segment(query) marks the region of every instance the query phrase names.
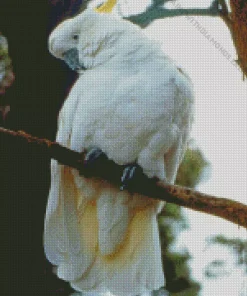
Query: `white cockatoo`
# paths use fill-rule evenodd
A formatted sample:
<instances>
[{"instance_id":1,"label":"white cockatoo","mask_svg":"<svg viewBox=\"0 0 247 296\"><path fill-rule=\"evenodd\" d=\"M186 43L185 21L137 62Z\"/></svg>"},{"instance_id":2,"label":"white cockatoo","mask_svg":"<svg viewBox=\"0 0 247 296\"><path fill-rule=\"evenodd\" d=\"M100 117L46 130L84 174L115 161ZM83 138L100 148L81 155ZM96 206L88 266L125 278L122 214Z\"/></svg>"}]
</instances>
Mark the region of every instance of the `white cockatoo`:
<instances>
[{"instance_id":1,"label":"white cockatoo","mask_svg":"<svg viewBox=\"0 0 247 296\"><path fill-rule=\"evenodd\" d=\"M49 38L49 49L52 55L67 62L79 72L79 77L72 88L60 112L57 142L77 152L89 151L91 161L102 153L119 165L125 166L125 174L122 178L123 185L129 184L127 179L135 176L133 168L138 166L150 178L156 177L162 182L173 183L189 137L193 114L193 95L192 84L188 76L167 57L155 42L147 38L139 27L123 19L107 14L98 13L89 8L73 18L64 21L54 29ZM135 295L158 289L164 285L157 216L165 203L120 189L106 182L80 176L77 170L59 164L54 159L51 164L51 185L45 221L44 244L47 257L53 265L57 266L57 277L70 282L72 287L79 291L95 291L102 292L109 291L115 295Z\"/></svg>"}]
</instances>

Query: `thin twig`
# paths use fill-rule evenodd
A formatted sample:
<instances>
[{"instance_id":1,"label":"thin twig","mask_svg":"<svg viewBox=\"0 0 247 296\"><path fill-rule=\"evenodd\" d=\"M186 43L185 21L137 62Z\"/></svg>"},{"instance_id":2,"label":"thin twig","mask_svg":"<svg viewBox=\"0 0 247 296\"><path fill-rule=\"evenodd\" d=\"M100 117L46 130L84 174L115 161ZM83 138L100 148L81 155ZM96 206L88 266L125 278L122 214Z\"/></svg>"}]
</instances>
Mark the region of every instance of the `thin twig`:
<instances>
[{"instance_id":1,"label":"thin twig","mask_svg":"<svg viewBox=\"0 0 247 296\"><path fill-rule=\"evenodd\" d=\"M166 185L159 182L155 182L154 179L150 179L147 178L133 188L134 192L139 193L148 197L161 200L181 206L198 211L217 216L244 227L247 228L247 205L228 199L207 195L191 189L175 185ZM25 146L32 145L33 149L37 149L43 155L55 159L60 163L78 169L82 175L86 175L88 178L88 172L84 165L85 153L79 153L62 146L56 142L52 142L46 139L41 139L30 135L22 131L13 131L2 128L0 128L0 141L10 141L10 144L17 147L21 144ZM100 164L90 171L90 176L103 179L117 186L120 186L120 177L122 173L123 167L116 164L112 161L107 159L103 159Z\"/></svg>"},{"instance_id":2,"label":"thin twig","mask_svg":"<svg viewBox=\"0 0 247 296\"><path fill-rule=\"evenodd\" d=\"M220 17L221 17L228 27L230 29L231 29L232 21L230 17L230 13L229 11L226 3L225 0L218 0L220 5L221 5L220 13Z\"/></svg>"},{"instance_id":3,"label":"thin twig","mask_svg":"<svg viewBox=\"0 0 247 296\"><path fill-rule=\"evenodd\" d=\"M230 29L233 41L234 44L237 52L238 58L238 64L240 67L243 73L243 78L244 80L247 76L247 4L246 0L231 0L230 3L231 8L231 12L230 16L232 21L231 24Z\"/></svg>"},{"instance_id":4,"label":"thin twig","mask_svg":"<svg viewBox=\"0 0 247 296\"><path fill-rule=\"evenodd\" d=\"M229 11L226 0L214 0L211 5L207 8L200 9L196 8L188 8L190 9L183 8L179 5L174 5L175 9L170 9L166 8L159 4L154 3L150 6L143 12L139 14L126 17L124 18L144 28L151 24L154 20L161 19L169 17L186 16L201 16L220 17L224 21L227 26L229 30L235 47L237 52L238 58L237 62L243 73L243 78L247 77L247 32L247 4L246 0L230 0L231 11Z\"/></svg>"},{"instance_id":5,"label":"thin twig","mask_svg":"<svg viewBox=\"0 0 247 296\"><path fill-rule=\"evenodd\" d=\"M132 22L139 25L140 27L144 28L146 27L155 20L169 17L169 18L173 17L184 16L205 16L218 17L219 15L219 11L214 8L211 7L203 9L195 8L190 9L186 9L180 8L172 9L157 7L151 7L144 12L140 14L128 16L123 18L127 19Z\"/></svg>"}]
</instances>

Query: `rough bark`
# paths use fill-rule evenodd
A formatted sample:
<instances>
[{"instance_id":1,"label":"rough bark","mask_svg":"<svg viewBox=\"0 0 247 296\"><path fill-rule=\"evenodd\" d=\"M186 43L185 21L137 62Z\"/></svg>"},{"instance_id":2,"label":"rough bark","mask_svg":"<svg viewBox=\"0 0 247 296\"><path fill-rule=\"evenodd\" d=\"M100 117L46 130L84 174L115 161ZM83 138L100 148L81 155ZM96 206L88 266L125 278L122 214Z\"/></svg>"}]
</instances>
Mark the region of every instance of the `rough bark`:
<instances>
[{"instance_id":1,"label":"rough bark","mask_svg":"<svg viewBox=\"0 0 247 296\"><path fill-rule=\"evenodd\" d=\"M153 179L149 179L144 176L141 181L136 183L131 189L132 192L136 192L151 198L157 199L209 214L220 217L227 220L244 227L247 228L247 205L228 199L207 195L191 189L175 185L166 185ZM18 144L18 147L23 144L23 148L28 145L33 145L32 149L36 150L38 156L42 155L48 157L56 159L59 163L70 166L79 170L81 174L90 177L99 178L118 186L120 185L120 178L123 170L123 166L116 165L113 161L107 159L103 159L93 168L91 168L89 172L84 163L85 153L79 153L62 146L55 142L52 142L46 139L41 139L30 135L22 131L13 131L2 128L0 128L0 141L10 141L13 147Z\"/></svg>"}]
</instances>

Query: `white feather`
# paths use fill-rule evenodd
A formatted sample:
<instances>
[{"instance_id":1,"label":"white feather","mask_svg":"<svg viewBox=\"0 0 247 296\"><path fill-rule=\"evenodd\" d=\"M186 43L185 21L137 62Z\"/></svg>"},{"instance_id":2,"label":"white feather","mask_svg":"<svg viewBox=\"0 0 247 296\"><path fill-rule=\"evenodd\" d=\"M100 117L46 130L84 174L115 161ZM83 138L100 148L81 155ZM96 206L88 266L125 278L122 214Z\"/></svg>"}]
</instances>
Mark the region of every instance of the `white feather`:
<instances>
[{"instance_id":1,"label":"white feather","mask_svg":"<svg viewBox=\"0 0 247 296\"><path fill-rule=\"evenodd\" d=\"M161 181L173 183L185 150L191 126L193 114L193 92L190 80L161 50L154 42L147 39L139 28L126 21L88 10L74 18L64 22L53 31L49 40L50 53L59 58L63 58L63 53L72 48L78 48L80 63L89 69L83 72L73 87L60 113L57 141L73 150L81 152L95 146L103 150L109 158L120 165L137 162L149 177L158 177ZM45 249L48 259L58 267L58 276L63 279L69 281L74 288L81 291L109 291L117 295L134 295L157 289L164 285L158 227L156 217L164 203L141 196L121 192L107 183L81 177L76 170L60 166L53 160L52 165L52 180L45 223ZM72 39L75 34L79 36L78 40Z\"/></svg>"}]
</instances>

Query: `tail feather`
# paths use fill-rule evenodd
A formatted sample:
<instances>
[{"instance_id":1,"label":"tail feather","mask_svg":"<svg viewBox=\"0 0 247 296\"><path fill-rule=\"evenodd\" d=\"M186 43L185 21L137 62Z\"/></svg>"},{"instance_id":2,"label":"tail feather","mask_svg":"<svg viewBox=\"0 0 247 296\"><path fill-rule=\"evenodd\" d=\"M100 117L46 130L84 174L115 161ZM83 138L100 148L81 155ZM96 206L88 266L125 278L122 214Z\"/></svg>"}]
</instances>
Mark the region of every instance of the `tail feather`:
<instances>
[{"instance_id":1,"label":"tail feather","mask_svg":"<svg viewBox=\"0 0 247 296\"><path fill-rule=\"evenodd\" d=\"M81 291L91 291L104 292L109 291L116 295L136 295L148 291L157 289L164 285L164 279L162 267L158 228L156 218L158 202L154 202L143 197L126 193L121 193L116 189L105 183L95 186L96 190L92 190L93 195L89 195L89 191L84 193L88 185L93 187L92 180L81 180L85 186L78 186L78 181L72 169L63 167L55 163L52 170L53 177L49 198L45 223L45 249L47 257L54 265L58 265L57 272L58 277L70 282L75 289Z\"/></svg>"},{"instance_id":2,"label":"tail feather","mask_svg":"<svg viewBox=\"0 0 247 296\"><path fill-rule=\"evenodd\" d=\"M99 246L101 254L105 255L112 254L121 243L121 238L125 237L131 216L131 212L128 206L128 194L125 192L119 192L114 188L108 188L104 190L103 189L97 201L97 217L99 225L98 237L99 239Z\"/></svg>"},{"instance_id":3,"label":"tail feather","mask_svg":"<svg viewBox=\"0 0 247 296\"><path fill-rule=\"evenodd\" d=\"M84 275L76 281L72 281L72 287L80 291L93 290L96 292L104 292L106 289L112 293L119 296L125 295L135 295L157 289L164 285L164 279L161 258L161 253L159 241L158 224L157 226L156 215L149 209L139 212L134 216L129 226L127 235L120 248L114 253L110 255L102 255L99 251L97 254L97 258L89 272Z\"/></svg>"},{"instance_id":4,"label":"tail feather","mask_svg":"<svg viewBox=\"0 0 247 296\"><path fill-rule=\"evenodd\" d=\"M44 247L46 255L49 261L55 265L58 265L63 259L63 254L67 248L67 233L65 225L64 214L64 193L62 187L58 186L63 183L61 183L61 175L62 167L59 166L55 160L52 160L51 165L51 186L48 201L45 220L44 237Z\"/></svg>"},{"instance_id":5,"label":"tail feather","mask_svg":"<svg viewBox=\"0 0 247 296\"><path fill-rule=\"evenodd\" d=\"M97 233L97 224L90 218L96 215L91 215L90 203L86 206L80 203L80 210L84 209L84 213L80 219L78 215L77 206L78 201L81 197L81 193L75 184L73 179L73 175L70 168L58 165L57 163L52 163L52 179L50 192L48 201L45 221L44 242L44 247L47 258L53 264L58 266L57 272L58 276L66 280L76 279L84 273L91 264L95 257L95 250L97 243L96 239ZM95 231L90 230L90 226L94 225ZM81 223L87 227L80 227ZM93 237L92 233L96 233Z\"/></svg>"},{"instance_id":6,"label":"tail feather","mask_svg":"<svg viewBox=\"0 0 247 296\"><path fill-rule=\"evenodd\" d=\"M122 254L120 254L122 260L120 260L116 257L115 269L112 273L113 276L107 278L107 286L112 293L118 295L135 295L154 290L159 288L164 285L164 279L161 258L158 229L156 217L152 209L146 209L135 214L135 215L130 224L128 232L128 236L123 246ZM118 263L122 261L121 265Z\"/></svg>"},{"instance_id":7,"label":"tail feather","mask_svg":"<svg viewBox=\"0 0 247 296\"><path fill-rule=\"evenodd\" d=\"M89 270L91 270L95 260L98 249L98 230L97 215L96 206L90 203L88 203L84 210L84 213L81 217L79 223L79 233L78 237L80 238L81 248L79 253L74 253L69 250L66 252L62 263L58 266L57 273L58 277L67 281L71 281L76 280L82 276L82 274L87 274ZM73 232L73 228L69 231Z\"/></svg>"}]
</instances>

